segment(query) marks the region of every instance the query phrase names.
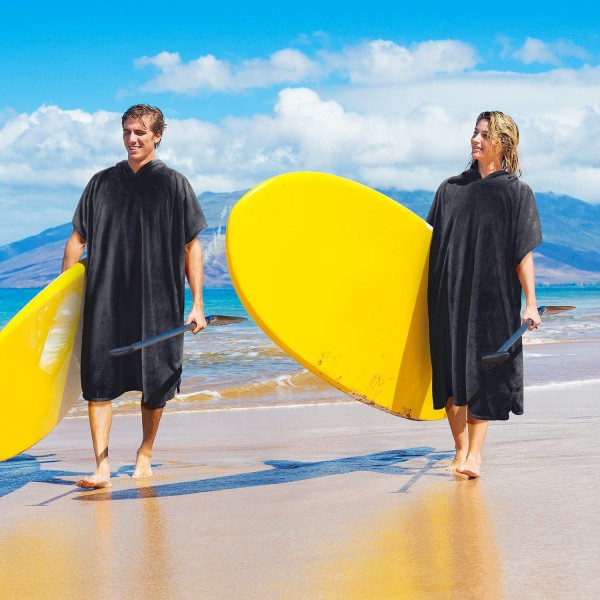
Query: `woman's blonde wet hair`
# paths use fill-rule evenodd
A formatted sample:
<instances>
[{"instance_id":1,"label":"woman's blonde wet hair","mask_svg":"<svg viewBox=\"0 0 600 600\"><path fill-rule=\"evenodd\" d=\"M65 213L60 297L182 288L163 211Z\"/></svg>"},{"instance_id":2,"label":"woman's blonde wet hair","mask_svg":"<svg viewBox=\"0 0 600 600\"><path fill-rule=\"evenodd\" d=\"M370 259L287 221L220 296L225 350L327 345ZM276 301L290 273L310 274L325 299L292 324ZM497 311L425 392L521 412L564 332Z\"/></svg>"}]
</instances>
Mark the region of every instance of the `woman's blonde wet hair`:
<instances>
[{"instance_id":1,"label":"woman's blonde wet hair","mask_svg":"<svg viewBox=\"0 0 600 600\"><path fill-rule=\"evenodd\" d=\"M488 129L488 139L493 143L498 143L502 145L503 151L502 168L518 177L522 176L522 171L519 160L517 148L519 141L519 130L514 120L509 116L499 111L484 111L476 118L476 125L483 119L488 120L489 124Z\"/></svg>"}]
</instances>

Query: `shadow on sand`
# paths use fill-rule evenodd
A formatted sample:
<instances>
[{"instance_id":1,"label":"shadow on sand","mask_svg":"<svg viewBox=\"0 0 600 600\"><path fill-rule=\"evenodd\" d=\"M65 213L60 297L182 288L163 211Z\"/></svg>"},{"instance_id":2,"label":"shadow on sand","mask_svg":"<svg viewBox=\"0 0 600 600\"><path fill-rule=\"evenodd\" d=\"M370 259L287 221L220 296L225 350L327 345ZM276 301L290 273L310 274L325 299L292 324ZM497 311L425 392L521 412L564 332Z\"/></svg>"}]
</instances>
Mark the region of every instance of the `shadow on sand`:
<instances>
[{"instance_id":1,"label":"shadow on sand","mask_svg":"<svg viewBox=\"0 0 600 600\"><path fill-rule=\"evenodd\" d=\"M411 476L410 480L399 489L399 493L406 492L425 474L449 476L444 470L430 472L432 468L441 460L453 457L454 453L440 452L430 447L416 447L412 448L317 462L301 462L274 460L265 461L264 464L273 468L247 473L215 477L192 481L153 485L123 490L107 490L79 496L77 500L86 501L129 500L187 495L271 485L275 485L364 471ZM412 466L403 464L413 459L421 459L418 465Z\"/></svg>"},{"instance_id":2,"label":"shadow on sand","mask_svg":"<svg viewBox=\"0 0 600 600\"><path fill-rule=\"evenodd\" d=\"M16 491L29 483L36 482L47 483L68 486L74 486L74 481L63 478L68 477L80 477L89 475L89 472L83 472L67 471L42 467L62 462L57 459L51 460L56 454L38 455L22 454L4 462L0 462L0 498ZM127 465L110 475L115 476L123 474L131 475L134 469L133 465Z\"/></svg>"}]
</instances>

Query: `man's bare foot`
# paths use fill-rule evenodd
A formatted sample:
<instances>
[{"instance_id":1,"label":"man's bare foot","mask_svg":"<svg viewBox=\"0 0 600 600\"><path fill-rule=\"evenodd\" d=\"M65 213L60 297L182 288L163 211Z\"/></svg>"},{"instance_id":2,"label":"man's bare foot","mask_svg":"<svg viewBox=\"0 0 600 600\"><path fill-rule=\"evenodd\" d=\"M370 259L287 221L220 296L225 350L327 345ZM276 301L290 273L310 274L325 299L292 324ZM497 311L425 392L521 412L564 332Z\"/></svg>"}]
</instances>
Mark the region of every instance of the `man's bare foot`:
<instances>
[{"instance_id":1,"label":"man's bare foot","mask_svg":"<svg viewBox=\"0 0 600 600\"><path fill-rule=\"evenodd\" d=\"M476 478L480 476L481 458L467 457L467 459L456 468L456 472L465 475L469 476L471 478Z\"/></svg>"},{"instance_id":2,"label":"man's bare foot","mask_svg":"<svg viewBox=\"0 0 600 600\"><path fill-rule=\"evenodd\" d=\"M104 469L100 470L97 470L90 476L77 481L76 484L79 488L89 489L105 488L113 486L110 480L110 470L107 471Z\"/></svg>"},{"instance_id":3,"label":"man's bare foot","mask_svg":"<svg viewBox=\"0 0 600 600\"><path fill-rule=\"evenodd\" d=\"M151 455L148 455L139 450L138 449L134 473L132 474L132 478L148 478L153 477L153 472L151 466Z\"/></svg>"},{"instance_id":4,"label":"man's bare foot","mask_svg":"<svg viewBox=\"0 0 600 600\"><path fill-rule=\"evenodd\" d=\"M452 462L446 469L446 471L451 472L455 472L460 465L462 463L465 461L467 453L458 449Z\"/></svg>"}]
</instances>

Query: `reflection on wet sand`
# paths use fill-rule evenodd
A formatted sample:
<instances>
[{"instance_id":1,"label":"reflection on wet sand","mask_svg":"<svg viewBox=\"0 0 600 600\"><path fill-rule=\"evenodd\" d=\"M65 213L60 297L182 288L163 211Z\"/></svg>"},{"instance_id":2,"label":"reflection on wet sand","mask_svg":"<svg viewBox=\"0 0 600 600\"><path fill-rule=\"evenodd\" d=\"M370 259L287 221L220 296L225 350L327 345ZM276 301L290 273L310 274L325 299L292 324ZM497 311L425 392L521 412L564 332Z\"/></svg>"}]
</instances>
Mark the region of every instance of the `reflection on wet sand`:
<instances>
[{"instance_id":1,"label":"reflection on wet sand","mask_svg":"<svg viewBox=\"0 0 600 600\"><path fill-rule=\"evenodd\" d=\"M117 597L156 598L185 597L185 589L177 589L181 584L173 575L175 562L164 516L164 508L159 501L152 499L140 500L135 511L119 512L111 502L87 503L79 519L70 512L57 511L50 520L45 506L34 517L24 520L3 532L0 547L0 564L10 565L10 569L17 577L0 577L0 600L11 598L114 598L117 589ZM77 531L72 530L76 521Z\"/></svg>"},{"instance_id":2,"label":"reflection on wet sand","mask_svg":"<svg viewBox=\"0 0 600 600\"><path fill-rule=\"evenodd\" d=\"M394 599L595 598L600 585L597 550L598 512L594 510L597 494L599 405L597 385L587 385L570 391L545 389L529 395L527 415L508 425L500 423L491 440L482 481L458 481L444 470L448 436L446 423L418 425L393 418L359 403L288 409L174 414L161 425L162 464L153 480L131 481L131 441L139 436L139 417L114 419L113 465L118 466L111 490L80 492L73 483L90 469L88 423L82 419L68 419L32 452L0 465L0 599L149 598L155 600L185 598L279 600L283 598L333 599Z\"/></svg>"},{"instance_id":3,"label":"reflection on wet sand","mask_svg":"<svg viewBox=\"0 0 600 600\"><path fill-rule=\"evenodd\" d=\"M27 598L45 599L86 597L90 590L90 582L97 587L99 578L97 574L110 573L118 559L114 552L114 540L112 520L112 507L109 502L97 506L80 525L77 532L73 531L73 516L65 513L52 514L50 519L48 506L40 503L36 512L30 512L27 519L19 520L17 524L3 532L0 547L0 563L7 568L0 578L0 599Z\"/></svg>"},{"instance_id":4,"label":"reflection on wet sand","mask_svg":"<svg viewBox=\"0 0 600 600\"><path fill-rule=\"evenodd\" d=\"M104 510L94 510L89 515L91 531L87 534L93 536L88 539L90 551L87 557L87 569L81 564L77 570L83 575L85 582L98 581L98 573L113 573L117 562L123 559L115 553L115 537L114 533L115 523L112 507L109 507ZM83 562L86 558L81 557L77 560Z\"/></svg>"},{"instance_id":5,"label":"reflection on wet sand","mask_svg":"<svg viewBox=\"0 0 600 600\"><path fill-rule=\"evenodd\" d=\"M314 582L319 598L391 598L395 599L440 598L503 598L501 564L491 520L485 502L481 480L457 480L455 484L439 487L420 496L418 500L407 500L405 495L395 508L379 513L375 521L361 523L341 552L338 546L330 554L336 555L333 560L318 567L318 574Z\"/></svg>"},{"instance_id":6,"label":"reflection on wet sand","mask_svg":"<svg viewBox=\"0 0 600 600\"><path fill-rule=\"evenodd\" d=\"M175 559L172 555L164 512L164 506L158 501L150 499L139 502L139 519L132 530L139 533L131 541L130 551L131 561L128 582L131 594L144 598L183 597L183 590L177 590L177 583L176 578L170 579L169 574L175 572L174 565ZM147 481L140 481L138 487L143 490Z\"/></svg>"}]
</instances>

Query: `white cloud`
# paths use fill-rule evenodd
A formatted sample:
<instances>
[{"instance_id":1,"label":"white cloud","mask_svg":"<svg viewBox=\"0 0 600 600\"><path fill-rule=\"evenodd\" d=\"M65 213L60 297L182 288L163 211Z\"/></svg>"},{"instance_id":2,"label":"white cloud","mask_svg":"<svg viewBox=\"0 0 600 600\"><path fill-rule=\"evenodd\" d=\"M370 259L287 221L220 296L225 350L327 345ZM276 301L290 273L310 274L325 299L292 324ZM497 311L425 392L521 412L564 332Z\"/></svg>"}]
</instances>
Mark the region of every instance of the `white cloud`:
<instances>
[{"instance_id":1,"label":"white cloud","mask_svg":"<svg viewBox=\"0 0 600 600\"><path fill-rule=\"evenodd\" d=\"M178 53L163 52L153 57L142 57L134 61L135 67L142 68L150 65L160 72L142 88L146 91L155 92L172 91L182 93L193 93L205 91L214 91L225 92L240 91L251 88L261 88L307 80L315 76L320 70L319 66L300 51L292 49L284 49L274 53L267 59L260 58L241 61L240 65L233 65L227 61L218 59L210 54L184 63Z\"/></svg>"},{"instance_id":2,"label":"white cloud","mask_svg":"<svg viewBox=\"0 0 600 600\"><path fill-rule=\"evenodd\" d=\"M329 60L339 68L343 69L352 83L374 85L404 82L425 79L433 75L459 72L472 68L477 64L476 51L468 44L453 40L431 41L415 44L410 49L385 40L377 40L346 48L341 55L329 55Z\"/></svg>"},{"instance_id":3,"label":"white cloud","mask_svg":"<svg viewBox=\"0 0 600 600\"><path fill-rule=\"evenodd\" d=\"M513 57L527 65L538 63L557 66L562 64L562 57L570 57L584 60L588 58L588 54L583 48L565 40L560 40L553 42L547 42L534 38L527 38L522 47L517 50L513 53Z\"/></svg>"},{"instance_id":4,"label":"white cloud","mask_svg":"<svg viewBox=\"0 0 600 600\"><path fill-rule=\"evenodd\" d=\"M454 73L473 68L478 62L475 49L470 45L456 40L429 41L415 44L409 48L398 45L391 41L377 40L345 48L342 52L321 52L317 59L312 59L302 52L288 48L273 53L268 59L258 58L240 61L237 65L209 54L184 63L178 53L162 52L153 57L142 57L134 60L134 65L138 68L152 67L159 72L141 89L151 92L163 92L167 91L190 94L207 91L216 92L237 92L254 88L265 88L285 84L297 84L326 79L333 72L353 83L375 85L420 80L436 74Z\"/></svg>"},{"instance_id":5,"label":"white cloud","mask_svg":"<svg viewBox=\"0 0 600 600\"><path fill-rule=\"evenodd\" d=\"M505 58L512 53L512 40L508 36L500 34L495 37L495 42L500 48L499 54L501 58Z\"/></svg>"},{"instance_id":6,"label":"white cloud","mask_svg":"<svg viewBox=\"0 0 600 600\"><path fill-rule=\"evenodd\" d=\"M210 54L191 61L187 64L183 63L178 53L163 52L153 57L142 57L134 61L135 66L139 68L151 66L158 70L159 74L142 88L144 91L155 92L172 91L180 93L191 93L199 90L224 91L230 89L232 78L230 65L224 61L220 61Z\"/></svg>"},{"instance_id":7,"label":"white cloud","mask_svg":"<svg viewBox=\"0 0 600 600\"><path fill-rule=\"evenodd\" d=\"M469 138L475 117L481 110L500 109L512 115L520 126L525 180L537 191L551 191L600 202L600 167L597 160L597 141L600 136L600 68L585 67L578 69L556 69L538 74L462 71L396 85L344 85L281 89L271 111L249 117L231 116L216 124L196 119L168 119L168 127L157 156L189 177L197 194L207 191L225 192L247 188L277 174L297 170L320 170L348 177L375 187L434 190L444 178L461 170L468 162ZM124 158L118 114L100 111L94 113L44 106L29 114L4 113L0 126L0 207L3 216L0 244L24 237L26 225L31 233L68 221L84 186L93 173ZM165 55L161 61L176 63Z\"/></svg>"},{"instance_id":8,"label":"white cloud","mask_svg":"<svg viewBox=\"0 0 600 600\"><path fill-rule=\"evenodd\" d=\"M43 106L30 114L20 114L6 122L0 130L0 184L15 184L48 186L67 185L82 186L94 171L117 161L121 155L120 116L104 111L90 113L80 110L63 110L53 106Z\"/></svg>"},{"instance_id":9,"label":"white cloud","mask_svg":"<svg viewBox=\"0 0 600 600\"><path fill-rule=\"evenodd\" d=\"M546 43L541 40L532 38L528 38L521 48L513 53L514 57L526 64L539 63L556 65L560 64L560 59L551 47Z\"/></svg>"},{"instance_id":10,"label":"white cloud","mask_svg":"<svg viewBox=\"0 0 600 600\"><path fill-rule=\"evenodd\" d=\"M379 115L394 123L411 114L409 121L413 124L414 150L421 149L419 156L423 166L440 164L451 171L467 162L468 138L475 116L483 110L503 110L515 118L521 130L521 151L524 167L524 177L537 191L554 191L594 202L600 201L600 169L594 149L600 132L600 68L584 67L580 69L560 69L538 74L476 72L400 86L336 88L322 94L325 99L334 99L349 111ZM425 107L440 110L442 116L425 120ZM421 186L430 189L435 185L434 180L421 177Z\"/></svg>"},{"instance_id":11,"label":"white cloud","mask_svg":"<svg viewBox=\"0 0 600 600\"><path fill-rule=\"evenodd\" d=\"M240 88L245 89L253 87L268 87L278 84L305 81L314 77L321 71L320 67L303 53L292 49L285 49L272 54L268 60L256 59L244 61L236 76L236 85Z\"/></svg>"},{"instance_id":12,"label":"white cloud","mask_svg":"<svg viewBox=\"0 0 600 600\"><path fill-rule=\"evenodd\" d=\"M92 114L81 110L62 110L54 106L43 106L30 114L15 114L5 120L0 129L0 208L2 216L2 227L0 231L0 245L69 221L83 188L93 173L122 159L123 152L120 131L120 116L103 110Z\"/></svg>"}]
</instances>

